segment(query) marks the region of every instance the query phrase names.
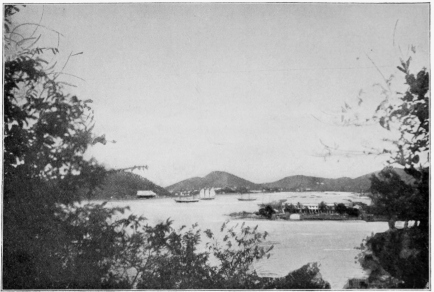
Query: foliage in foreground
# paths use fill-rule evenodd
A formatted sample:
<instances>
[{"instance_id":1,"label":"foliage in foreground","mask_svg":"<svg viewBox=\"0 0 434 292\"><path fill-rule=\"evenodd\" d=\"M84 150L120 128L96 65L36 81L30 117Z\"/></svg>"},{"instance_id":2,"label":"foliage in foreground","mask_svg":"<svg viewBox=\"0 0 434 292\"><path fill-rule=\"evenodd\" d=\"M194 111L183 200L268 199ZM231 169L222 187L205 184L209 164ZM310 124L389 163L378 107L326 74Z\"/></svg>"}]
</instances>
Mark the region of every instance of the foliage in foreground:
<instances>
[{"instance_id":1,"label":"foliage in foreground","mask_svg":"<svg viewBox=\"0 0 434 292\"><path fill-rule=\"evenodd\" d=\"M405 229L393 229L383 233L374 234L366 238L360 247L362 252L356 257L363 268L370 271L367 281L368 288L377 289L381 289L385 288L392 289L419 289L426 288L429 277L429 250L427 244L429 240L428 234L424 232L419 228L407 228Z\"/></svg>"},{"instance_id":2,"label":"foliage in foreground","mask_svg":"<svg viewBox=\"0 0 434 292\"><path fill-rule=\"evenodd\" d=\"M387 101L393 97L386 94L386 100L378 106L377 112L381 126L389 130L396 128L400 134L399 140L393 142L397 149L388 152L391 157L390 163L404 166L404 172L412 177L412 182L404 182L391 167L385 169L377 176L372 176L371 197L379 212L388 215L391 221L398 219L406 221L415 220L420 228L427 230L429 218L429 151L430 147L429 116L429 75L426 69L420 70L416 76L409 71L411 57L406 62L402 61L398 69L405 74L405 82L408 87L406 92L393 94L395 102ZM392 222L390 228L394 228Z\"/></svg>"},{"instance_id":3,"label":"foliage in foreground","mask_svg":"<svg viewBox=\"0 0 434 292\"><path fill-rule=\"evenodd\" d=\"M201 231L196 224L187 230L184 226L179 229L173 228L171 220L152 226L145 224L145 218L132 215L125 215L126 208L107 208L105 204L97 205L89 204L82 206L58 206L56 214L57 222L53 228L57 231L52 233L52 245L47 247L46 260L27 265L27 274L23 274L23 269L13 263L17 269L6 269L3 286L7 289L25 288L30 289L130 289L134 288L145 289L211 289L312 288L330 288L329 284L321 279L317 265L311 264L291 273L287 277L275 279L260 278L252 268L255 262L265 257L269 257L273 247L265 244L267 233L257 232L257 226L253 228L245 225L229 227L226 223L222 225L220 234L216 236L209 230Z\"/></svg>"},{"instance_id":4,"label":"foliage in foreground","mask_svg":"<svg viewBox=\"0 0 434 292\"><path fill-rule=\"evenodd\" d=\"M371 197L373 204L372 210L378 214L387 215L389 222L389 230L366 239L366 244L362 245L362 253L358 256L363 267L371 270L369 286L373 288L425 288L429 280L429 154L430 144L429 121L429 75L425 68L415 75L410 73L410 67L410 57L406 62L402 61L398 69L405 74L405 80L408 87L404 93L396 93L398 97L394 104L390 101L395 93L385 90L386 98L377 109L380 124L389 131L394 127L400 132L399 140L393 142L397 149L388 152L391 157L390 164L398 164L404 167L404 171L414 179L410 182L404 182L396 172L390 167L385 169L376 176L372 176ZM401 230L395 230L395 220L405 221L405 227ZM414 225L408 228L408 221L414 221ZM385 283L382 279L388 279Z\"/></svg>"},{"instance_id":5,"label":"foliage in foreground","mask_svg":"<svg viewBox=\"0 0 434 292\"><path fill-rule=\"evenodd\" d=\"M26 35L19 29L35 24L25 24L12 27L10 16L19 11L18 7L7 5L5 9L4 47L5 51L4 68L4 150L3 172L3 281L4 287L37 288L43 286L57 285L62 281L59 273L71 262L59 260L58 256L69 247L69 235L61 230L68 228L57 215L59 203L71 203L80 199L78 189L84 186L88 191L85 195L89 197L104 177L105 171L95 161L84 159L83 155L86 150L95 140L92 134L93 122L92 110L89 105L91 100L81 100L75 96L67 93L68 85L61 81L61 72L56 70L56 57L59 52L57 48L38 47L37 42L41 36ZM54 60L51 64L46 59Z\"/></svg>"}]
</instances>

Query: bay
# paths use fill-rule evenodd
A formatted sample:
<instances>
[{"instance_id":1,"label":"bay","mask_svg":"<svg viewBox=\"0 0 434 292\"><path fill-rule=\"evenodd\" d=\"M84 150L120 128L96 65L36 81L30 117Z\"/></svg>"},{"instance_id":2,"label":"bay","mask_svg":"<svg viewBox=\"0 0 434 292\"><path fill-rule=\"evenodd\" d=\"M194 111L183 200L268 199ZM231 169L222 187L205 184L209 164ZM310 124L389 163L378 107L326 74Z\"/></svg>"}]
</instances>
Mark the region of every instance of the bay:
<instances>
[{"instance_id":1,"label":"bay","mask_svg":"<svg viewBox=\"0 0 434 292\"><path fill-rule=\"evenodd\" d=\"M284 199L289 203L318 203L322 201L329 203L359 202L370 203L368 197L360 197L355 193L333 192L284 192L268 194L251 194L255 201L238 201L239 195L217 195L215 200L201 201L194 203L177 203L171 198L162 198L143 200L110 201L106 206L129 206L131 213L145 216L152 225L165 221L169 218L174 221L174 227L185 225L190 226L197 222L202 230L209 229L216 233L218 239L221 225L229 220L230 225L245 223L251 226L258 226L258 231L270 233L264 245L275 245L270 258L255 263L254 267L260 276L281 277L309 262L317 262L320 266L320 271L323 278L330 283L332 289L342 289L350 277L364 277L364 272L355 258L360 251L354 248L360 246L362 240L373 233L386 231L388 227L387 222L367 222L358 220L350 221L308 221L232 220L228 215L233 212L253 212L259 209L258 204Z\"/></svg>"}]
</instances>

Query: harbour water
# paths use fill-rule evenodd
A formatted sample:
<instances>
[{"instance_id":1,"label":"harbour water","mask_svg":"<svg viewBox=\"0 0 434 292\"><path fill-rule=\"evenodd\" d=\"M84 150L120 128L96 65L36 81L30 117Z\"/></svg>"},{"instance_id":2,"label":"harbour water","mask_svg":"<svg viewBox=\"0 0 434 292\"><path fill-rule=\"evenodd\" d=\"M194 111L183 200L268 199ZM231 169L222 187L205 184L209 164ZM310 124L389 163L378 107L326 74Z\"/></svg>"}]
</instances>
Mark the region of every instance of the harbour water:
<instances>
[{"instance_id":1,"label":"harbour water","mask_svg":"<svg viewBox=\"0 0 434 292\"><path fill-rule=\"evenodd\" d=\"M364 272L355 258L360 251L354 248L360 246L362 240L372 233L387 231L387 222L343 221L280 221L258 220L232 220L227 214L244 211L253 212L259 209L258 204L286 198L288 203L318 203L322 201L327 203L355 201L369 203L369 199L355 194L334 192L326 193L313 192L299 193L284 192L269 194L251 194L257 201L238 201L238 195L217 195L215 200L203 201L195 203L180 204L169 198L144 200L110 201L107 206L130 206L132 213L145 216L150 224L158 223L170 218L174 221L174 226L191 225L197 222L202 230L210 229L215 233L219 233L221 225L228 220L231 220L229 224L235 224L243 222L252 226L258 225L258 230L269 233L265 245L274 245L271 257L255 263L255 268L260 276L284 276L289 272L299 268L310 261L319 263L322 277L331 284L331 289L342 289L349 278L362 277Z\"/></svg>"}]
</instances>

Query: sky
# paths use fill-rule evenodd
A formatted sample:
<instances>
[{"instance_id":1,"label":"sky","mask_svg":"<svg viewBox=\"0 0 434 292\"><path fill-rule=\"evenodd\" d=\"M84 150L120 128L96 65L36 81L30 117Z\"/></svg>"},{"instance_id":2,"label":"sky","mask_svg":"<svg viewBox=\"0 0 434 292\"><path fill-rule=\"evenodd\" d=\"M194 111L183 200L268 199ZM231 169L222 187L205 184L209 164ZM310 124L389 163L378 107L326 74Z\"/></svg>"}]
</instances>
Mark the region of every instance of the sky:
<instances>
[{"instance_id":1,"label":"sky","mask_svg":"<svg viewBox=\"0 0 434 292\"><path fill-rule=\"evenodd\" d=\"M94 132L116 142L92 146L86 154L111 168L123 168L135 165L147 165L148 169L138 173L160 185L166 186L191 177L202 177L215 170L226 171L257 183L272 182L291 175L311 175L330 178L359 176L383 168L387 157L354 154L375 146L391 134L376 125L364 127L345 127L336 122L343 104L356 104L360 93L367 107L359 110L362 115L372 115L372 107L381 101L377 83L393 74L397 83L403 83L402 75L396 68L400 58L408 58L410 45L415 48L411 69L415 71L430 66L429 29L429 4L234 3L132 3L128 4L63 4L29 5L14 17L14 23L41 23L36 35L41 34L40 44L59 46L61 53L56 60L70 83L76 85L67 90L83 99L92 99L96 123ZM324 157L324 144L337 148L335 155ZM33 32L35 25L22 26L23 33Z\"/></svg>"}]
</instances>

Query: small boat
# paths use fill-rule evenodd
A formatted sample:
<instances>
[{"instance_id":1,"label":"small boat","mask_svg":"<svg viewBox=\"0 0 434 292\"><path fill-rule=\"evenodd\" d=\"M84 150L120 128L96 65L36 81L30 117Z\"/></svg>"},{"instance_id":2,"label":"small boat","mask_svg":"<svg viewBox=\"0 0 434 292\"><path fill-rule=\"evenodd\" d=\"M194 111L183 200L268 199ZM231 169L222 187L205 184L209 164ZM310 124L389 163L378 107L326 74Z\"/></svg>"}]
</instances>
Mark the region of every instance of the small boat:
<instances>
[{"instance_id":1,"label":"small boat","mask_svg":"<svg viewBox=\"0 0 434 292\"><path fill-rule=\"evenodd\" d=\"M215 195L216 195L214 188L210 188L212 189L202 189L200 192L200 199L203 200L211 200L215 199Z\"/></svg>"},{"instance_id":2,"label":"small boat","mask_svg":"<svg viewBox=\"0 0 434 292\"><path fill-rule=\"evenodd\" d=\"M248 194L244 194L248 196L244 196L242 194L240 198L237 199L240 201L255 201L256 199L257 198L252 198L250 197L250 193Z\"/></svg>"}]
</instances>

